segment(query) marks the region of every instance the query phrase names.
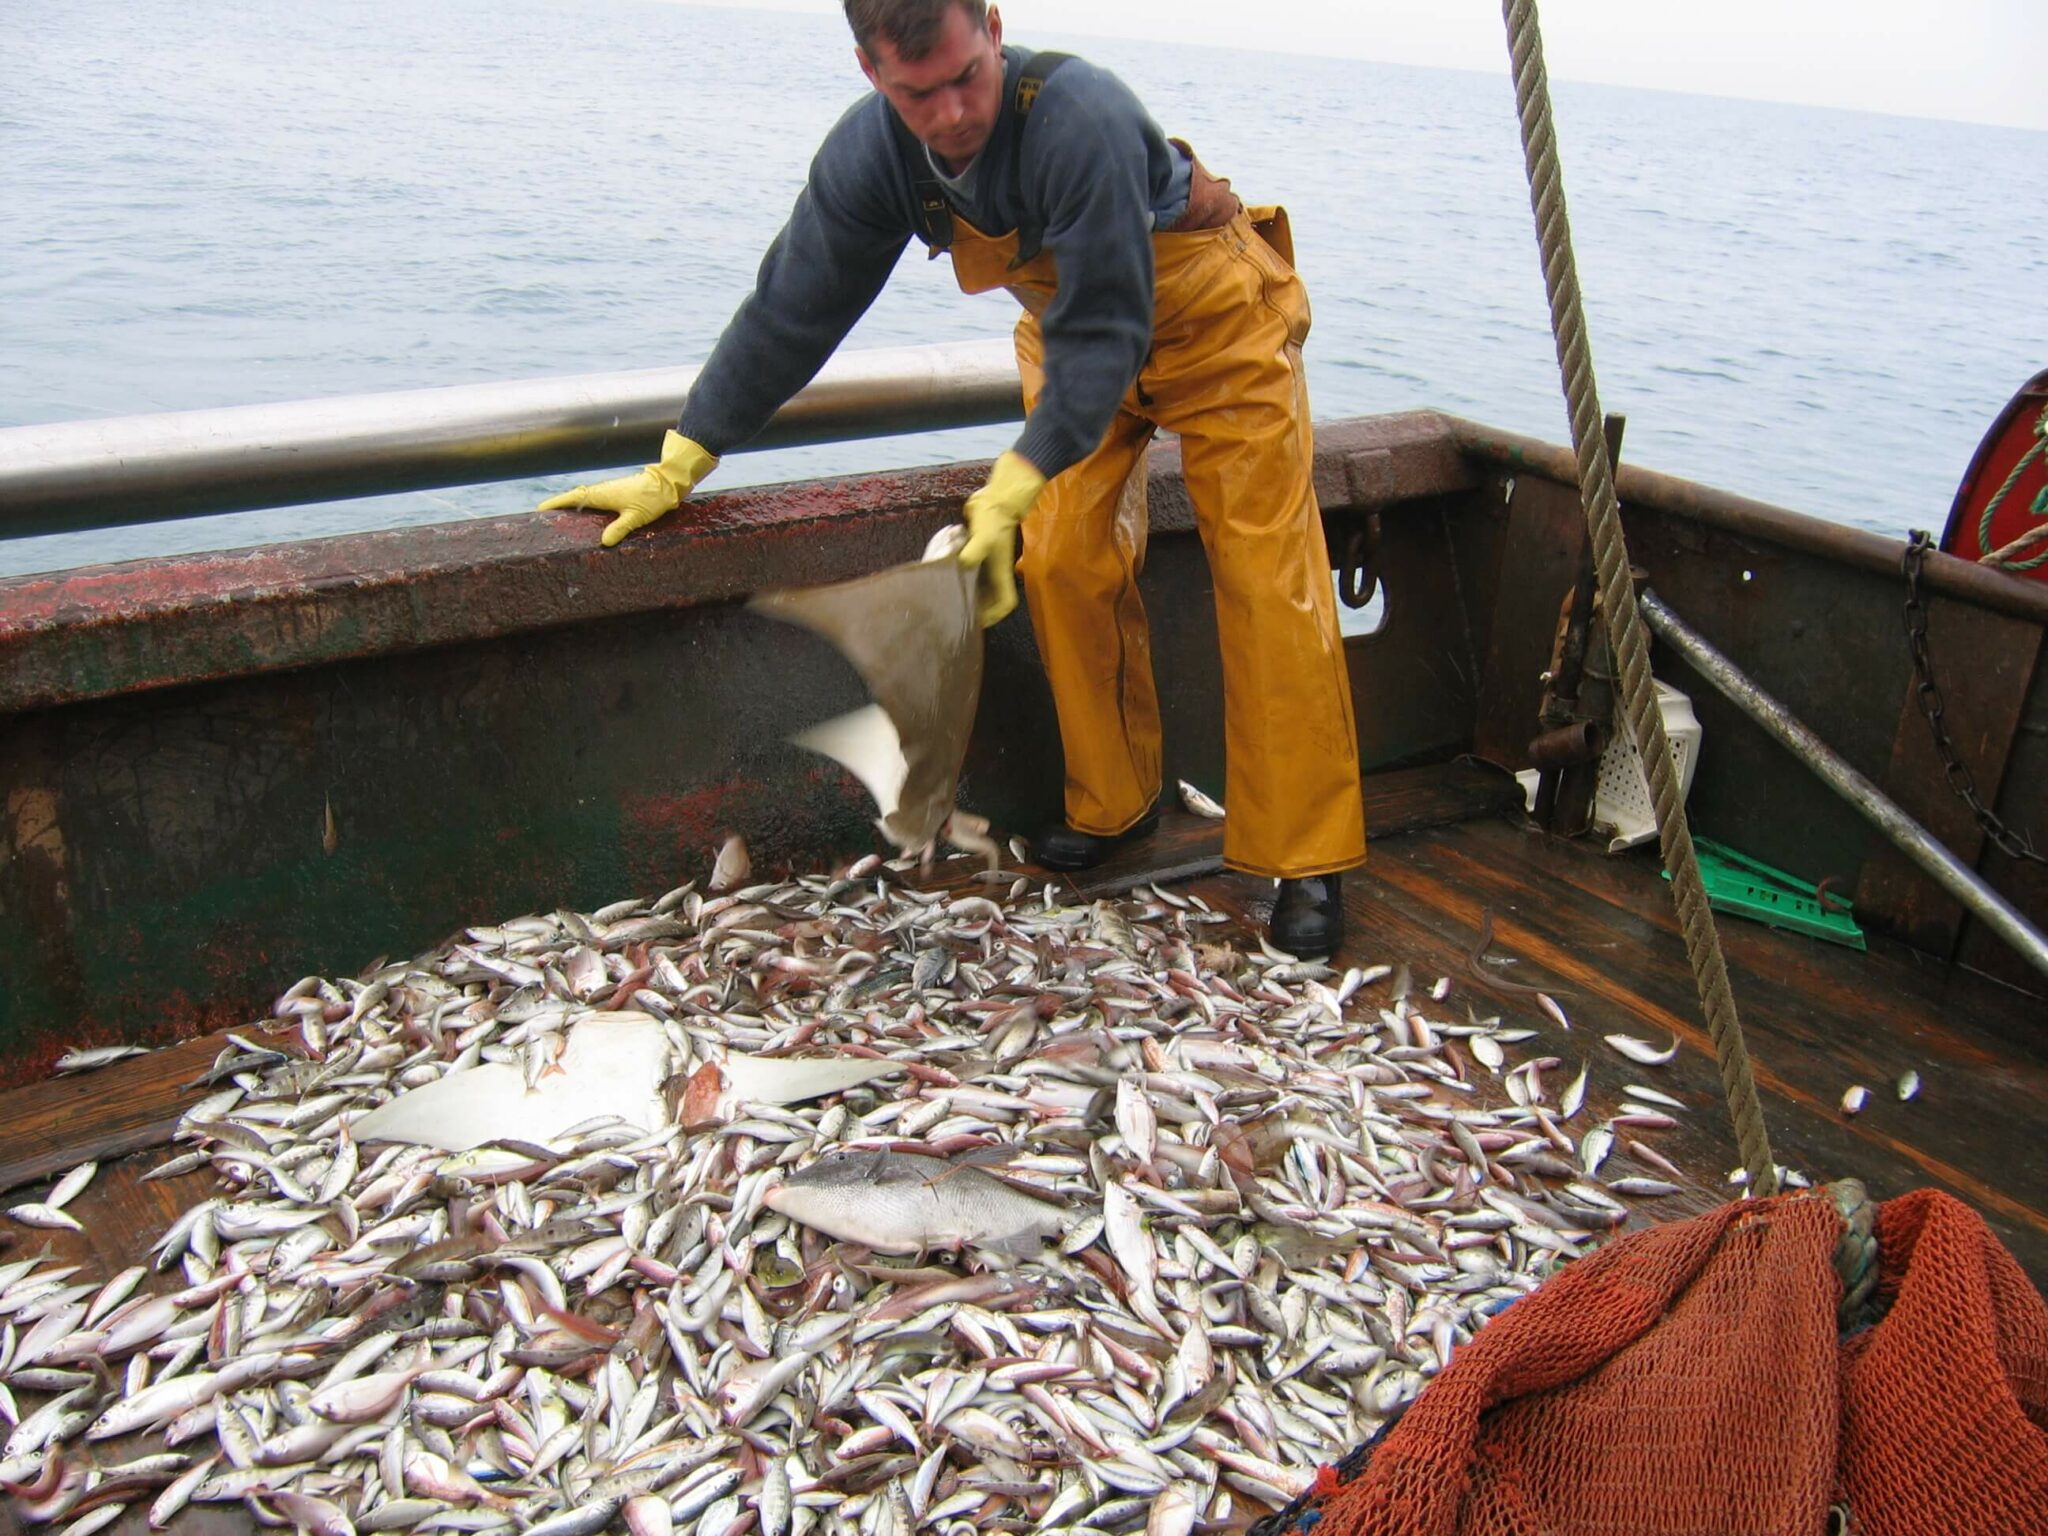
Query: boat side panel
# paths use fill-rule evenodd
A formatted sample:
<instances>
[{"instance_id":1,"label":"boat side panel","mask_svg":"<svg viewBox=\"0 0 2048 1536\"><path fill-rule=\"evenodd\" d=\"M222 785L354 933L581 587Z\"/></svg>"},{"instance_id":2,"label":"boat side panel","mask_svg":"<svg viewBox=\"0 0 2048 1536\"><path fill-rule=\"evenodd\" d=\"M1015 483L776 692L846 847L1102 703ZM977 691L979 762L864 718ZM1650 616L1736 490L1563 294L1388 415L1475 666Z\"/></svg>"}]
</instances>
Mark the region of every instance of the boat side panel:
<instances>
[{"instance_id":1,"label":"boat side panel","mask_svg":"<svg viewBox=\"0 0 2048 1536\"><path fill-rule=\"evenodd\" d=\"M1900 618L1903 590L1895 580L1638 504L1627 513L1631 557L1649 572L1648 585L1686 622L1810 728L1833 752L1877 785L1886 784L1900 701L1906 696L1910 670ZM1666 649L1652 646L1653 669L1688 695L1702 726L1699 765L1688 807L1692 828L1806 880L1845 893L1854 891L1866 863L1885 845L1879 833L1794 756Z\"/></svg>"},{"instance_id":2,"label":"boat side panel","mask_svg":"<svg viewBox=\"0 0 2048 1536\"><path fill-rule=\"evenodd\" d=\"M2041 658L2044 634L2039 626L1932 595L1926 605L1928 650L1944 728L1966 780L1987 809L1998 805ZM1899 709L1891 761L1884 780L1900 807L1966 864L1981 868L1989 839L1950 779L1948 765L1925 715L1915 673L1911 675ZM1952 957L1966 917L1962 903L1926 879L1904 856L1885 848L1875 856L1858 889L1859 904L1923 951Z\"/></svg>"},{"instance_id":3,"label":"boat side panel","mask_svg":"<svg viewBox=\"0 0 2048 1536\"><path fill-rule=\"evenodd\" d=\"M1905 586L1896 551L1884 558L1876 539L1625 465L1621 481L1630 554L1646 585L1838 755L1949 844L2036 927L2048 928L2048 880L1988 847L1950 786L1919 710L1904 623ZM2044 981L1963 916L1958 905L1894 851L1869 821L1677 658L1653 646L1656 674L1687 692L1703 727L1700 763L1687 810L1694 829L1840 894L1855 893L1864 924L2040 993ZM2048 688L2040 677L2048 612L2030 587L1933 555L1926 576L1931 635L1952 731L1981 792L2023 831L2048 826ZM1486 628L1474 740L1482 757L1514 768L1524 764L1558 605L1584 535L1568 454L1456 422L1475 463L1514 480L1499 540L1478 546L1466 563L1473 580L1497 594L1475 608Z\"/></svg>"},{"instance_id":4,"label":"boat side panel","mask_svg":"<svg viewBox=\"0 0 2048 1536\"><path fill-rule=\"evenodd\" d=\"M0 1057L29 1072L74 1044L163 1039L251 1019L303 974L352 975L378 957L409 957L468 925L660 892L706 872L721 837L744 832L759 870L812 869L879 845L864 792L835 765L784 744L790 732L865 701L850 668L815 635L745 612L734 599L757 587L831 580L912 556L956 509L971 468L714 497L690 523L593 555L589 525L467 526L20 580L0 591L0 675L13 706L0 715ZM1346 647L1360 698L1363 767L1449 756L1469 743L1471 662L1447 527L1470 478L1440 430L1380 422L1333 432L1317 476L1332 524L1379 509L1390 604L1384 632ZM1154 540L1142 587L1153 621L1169 775L1222 788L1221 698L1211 585L1170 447L1153 458ZM991 632L981 709L961 796L1007 835L1058 813L1062 780L1057 727L1025 620Z\"/></svg>"},{"instance_id":5,"label":"boat side panel","mask_svg":"<svg viewBox=\"0 0 2048 1536\"><path fill-rule=\"evenodd\" d=\"M1693 513L1636 502L1625 507L1631 557L1648 572L1646 585L1834 752L1970 862L1984 851L1973 820L1953 794L1919 712L1903 617L1905 587L1898 570L1859 564L1723 526ZM1688 693L1702 726L1700 764L1687 810L1692 828L1795 875L1857 897L1859 921L1944 959L1954 956L1962 914L1931 880L1905 861L1870 822L1676 657L1653 646L1656 673ZM1949 723L1979 783L2022 827L2039 826L2048 810L2048 777L2024 774L2019 757L2048 729L2048 702L2033 681L2044 627L2031 617L1937 594L1930 603L1930 636L1955 706ZM2038 927L2048 927L2048 894L2022 880L2007 880L1985 862L1989 882ZM2011 979L2039 993L2045 984L2015 963Z\"/></svg>"},{"instance_id":6,"label":"boat side panel","mask_svg":"<svg viewBox=\"0 0 2048 1536\"><path fill-rule=\"evenodd\" d=\"M0 973L6 976L8 1047L168 1037L241 1021L306 971L349 976L376 957L411 955L461 927L566 905L583 910L636 892L650 897L707 871L719 840L743 830L764 870L870 843L865 796L834 764L780 744L789 727L862 702L852 671L816 637L723 604L475 644L102 700L19 719L0 747L9 816L0 826L0 901L14 918L0 928Z\"/></svg>"},{"instance_id":7,"label":"boat side panel","mask_svg":"<svg viewBox=\"0 0 2048 1536\"><path fill-rule=\"evenodd\" d=\"M2021 725L2015 734L1995 809L2008 825L2028 839L2035 851L2048 855L2048 653L2036 664ZM2033 914L2036 925L2048 931L2048 864L2013 858L1995 848L1986 848L1979 868L1985 879L2019 910ZM2016 987L2038 993L2048 992L2048 984L1980 921L1966 917L1958 950L1960 962Z\"/></svg>"}]
</instances>

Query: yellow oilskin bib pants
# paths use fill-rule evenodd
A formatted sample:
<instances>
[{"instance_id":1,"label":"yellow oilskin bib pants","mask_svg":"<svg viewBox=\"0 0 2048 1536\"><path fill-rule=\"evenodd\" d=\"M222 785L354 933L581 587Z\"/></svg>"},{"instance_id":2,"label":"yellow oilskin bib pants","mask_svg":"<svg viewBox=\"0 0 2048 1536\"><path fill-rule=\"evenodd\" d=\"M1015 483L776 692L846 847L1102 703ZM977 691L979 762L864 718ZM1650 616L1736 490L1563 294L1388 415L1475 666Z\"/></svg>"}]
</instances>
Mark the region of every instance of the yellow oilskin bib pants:
<instances>
[{"instance_id":1,"label":"yellow oilskin bib pants","mask_svg":"<svg viewBox=\"0 0 2048 1536\"><path fill-rule=\"evenodd\" d=\"M1198 166L1190 214L1177 229L1154 233L1155 309L1152 352L1095 451L1051 480L1024 524L1018 567L1058 714L1066 769L1065 818L1078 831L1111 836L1135 824L1161 790L1161 727L1139 586L1146 536L1145 518L1117 515L1158 427L1180 436L1185 479L1213 578L1223 672L1227 767L1224 861L1232 870L1280 878L1337 872L1363 863L1366 850L1356 731L1326 548L1312 483L1312 436L1301 350L1311 319L1305 289L1290 264L1291 244L1284 209L1245 209ZM1019 238L979 232L956 214L950 252L961 289L972 294L1008 287L1026 308L1014 331L1027 414L1044 390L1043 339L1037 317L1057 288L1053 256L1043 251L1012 271ZM1197 229L1205 203L1220 222Z\"/></svg>"}]
</instances>

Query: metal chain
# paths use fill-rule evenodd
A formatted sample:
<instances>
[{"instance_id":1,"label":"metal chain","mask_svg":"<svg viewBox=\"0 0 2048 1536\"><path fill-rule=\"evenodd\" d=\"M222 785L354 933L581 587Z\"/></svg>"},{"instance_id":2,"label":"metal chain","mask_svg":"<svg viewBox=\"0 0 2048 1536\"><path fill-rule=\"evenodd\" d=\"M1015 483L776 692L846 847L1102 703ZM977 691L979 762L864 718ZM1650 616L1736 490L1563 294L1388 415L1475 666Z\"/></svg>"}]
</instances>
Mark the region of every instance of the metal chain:
<instances>
[{"instance_id":1,"label":"metal chain","mask_svg":"<svg viewBox=\"0 0 2048 1536\"><path fill-rule=\"evenodd\" d=\"M1910 530L1902 564L1906 581L1905 624L1920 705L1929 723L1950 787L1970 808L1980 828L2000 850L2013 859L2048 864L2048 858L2035 850L2028 838L2008 827L1978 796L1969 766L1964 763L1943 721L1946 703L1935 680L1927 635L1927 615L1920 591L1920 576L1925 554L1934 546L1927 530Z\"/></svg>"}]
</instances>

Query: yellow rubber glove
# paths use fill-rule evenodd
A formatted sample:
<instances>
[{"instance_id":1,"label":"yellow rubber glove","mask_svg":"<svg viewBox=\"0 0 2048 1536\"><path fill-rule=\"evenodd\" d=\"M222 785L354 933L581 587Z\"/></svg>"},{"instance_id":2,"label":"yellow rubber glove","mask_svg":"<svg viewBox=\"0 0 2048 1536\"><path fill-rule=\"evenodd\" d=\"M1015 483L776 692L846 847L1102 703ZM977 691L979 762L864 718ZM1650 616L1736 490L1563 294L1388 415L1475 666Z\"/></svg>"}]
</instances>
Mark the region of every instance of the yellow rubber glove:
<instances>
[{"instance_id":1,"label":"yellow rubber glove","mask_svg":"<svg viewBox=\"0 0 2048 1536\"><path fill-rule=\"evenodd\" d=\"M671 429L665 436L660 460L630 475L578 487L542 502L539 511L587 508L618 514L602 533L602 545L613 547L629 534L652 523L676 508L720 461L707 448Z\"/></svg>"},{"instance_id":2,"label":"yellow rubber glove","mask_svg":"<svg viewBox=\"0 0 2048 1536\"><path fill-rule=\"evenodd\" d=\"M1010 614L1017 605L1014 571L1018 529L1048 480L1028 460L1011 450L999 456L984 487L968 498L963 513L970 535L958 558L963 566L978 567L977 616L981 627L988 628Z\"/></svg>"}]
</instances>

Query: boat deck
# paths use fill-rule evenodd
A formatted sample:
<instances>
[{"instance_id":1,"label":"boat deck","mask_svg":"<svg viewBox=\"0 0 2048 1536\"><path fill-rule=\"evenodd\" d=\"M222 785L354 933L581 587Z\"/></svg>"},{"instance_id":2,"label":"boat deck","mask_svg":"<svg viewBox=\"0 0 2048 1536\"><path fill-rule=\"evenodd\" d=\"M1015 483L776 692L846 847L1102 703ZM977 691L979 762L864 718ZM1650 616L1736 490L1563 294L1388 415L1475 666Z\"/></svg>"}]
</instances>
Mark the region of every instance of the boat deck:
<instances>
[{"instance_id":1,"label":"boat deck","mask_svg":"<svg viewBox=\"0 0 2048 1536\"><path fill-rule=\"evenodd\" d=\"M1443 978L1479 1012L1539 1031L1542 1048L1569 1066L1590 1060L1589 1112L1611 1112L1628 1083L1643 1083L1686 1102L1677 1127L1642 1137L1696 1179L1698 1187L1650 1207L1658 1217L1699 1211L1731 1194L1725 1176L1740 1163L1674 912L1652 847L1608 857L1591 843L1550 838L1505 812L1493 775L1422 770L1368 779L1372 862L1346 879L1347 938L1340 963L1406 965L1421 990ZM2048 1288L2048 1151L2037 1131L2048 1096L2048 1038L2040 1000L1875 937L1865 953L1725 916L1717 924L1777 1160L1816 1181L1856 1176L1880 1199L1931 1183L1976 1207L2038 1284ZM56 1253L112 1271L134 1261L161 1226L208 1187L204 1176L139 1183L162 1147L192 1094L180 1086L211 1065L219 1046L202 1038L86 1074L0 1091L0 1190L17 1203L63 1170L92 1157L106 1165L75 1206L86 1235L5 1226L0 1258L48 1241ZM1263 919L1271 883L1221 871L1219 827L1176 810L1153 841L1078 879L1077 894L1094 897L1153 880L1172 882L1250 920ZM1487 971L1547 990L1572 1022L1562 1030L1525 994L1495 995L1470 980L1470 956L1486 913L1493 915ZM1601 1043L1610 1032L1680 1044L1665 1067L1634 1066ZM1870 1106L1853 1119L1840 1112L1841 1095L1854 1083L1870 1089ZM1919 1095L1902 1104L1892 1086L1910 1068L1921 1075Z\"/></svg>"},{"instance_id":2,"label":"boat deck","mask_svg":"<svg viewBox=\"0 0 2048 1536\"><path fill-rule=\"evenodd\" d=\"M1685 1102L1672 1128L1633 1132L1692 1178L1680 1194L1640 1203L1630 1225L1686 1215L1727 1199L1737 1155L1673 911L1651 848L1609 858L1591 844L1548 838L1506 810L1499 776L1476 770L1383 775L1367 782L1373 860L1344 884L1349 935L1339 963L1405 967L1418 993L1448 977L1447 1010L1493 1014L1540 1032L1520 1053L1560 1058L1547 1083L1552 1096L1589 1060L1589 1094L1577 1131L1614 1111L1627 1084L1646 1084ZM1970 973L1945 969L1879 939L1867 954L1725 917L1719 929L1777 1160L1818 1182L1856 1176L1880 1199L1936 1184L1978 1209L2039 1286L2048 1286L2048 1155L2037 1132L2040 1105L2048 1101L2048 1044L2041 1002ZM70 1207L86 1231L35 1231L7 1221L0 1261L48 1249L103 1276L138 1261L172 1218L211 1191L206 1174L143 1183L191 1093L181 1086L212 1063L218 1043L203 1038L93 1072L0 1092L0 1185L11 1204L36 1197L56 1173L91 1157L104 1162L98 1178ZM1174 812L1154 840L1076 883L1084 898L1166 880L1252 922L1262 918L1271 883L1221 871L1218 825ZM1492 917L1487 973L1545 989L1571 1021L1562 1029L1525 994L1491 991L1472 979L1472 955L1486 914ZM1676 1058L1664 1067L1634 1066L1601 1042L1611 1032L1680 1043ZM180 1519L179 1530L248 1529L247 1516L221 1509ZM1842 1092L1856 1082L1870 1088L1870 1106L1853 1119L1840 1111ZM1924 1085L1912 1102L1899 1102L1892 1085L1911 1068ZM1629 1166L1620 1149L1607 1173ZM1488 1081L1482 1101L1505 1097ZM140 1528L133 1508L120 1528Z\"/></svg>"},{"instance_id":3,"label":"boat deck","mask_svg":"<svg viewBox=\"0 0 2048 1536\"><path fill-rule=\"evenodd\" d=\"M1563 1058L1553 1091L1590 1060L1587 1123L1612 1111L1631 1082L1683 1099L1677 1127L1637 1134L1697 1180L1697 1187L1640 1208L1650 1220L1694 1214L1739 1193L1725 1179L1740 1163L1691 969L1653 843L1610 857L1592 842L1551 838L1514 815L1422 817L1422 830L1392 832L1379 816L1368 868L1344 879L1347 937L1340 959L1351 964L1406 963L1419 990L1445 977L1479 1014L1540 1031L1521 1051ZM1934 1185L1972 1205L2043 1290L2048 1290L2048 1154L2038 1130L2048 1097L2048 1011L2041 1000L1872 935L1867 953L1723 915L1716 923L1776 1162L1819 1182L1857 1177L1878 1200ZM1175 815L1144 863L1163 868L1204 868L1200 855L1221 845L1215 828ZM1467 978L1486 913L1493 917L1487 971L1547 991L1571 1022L1562 1030L1526 995L1493 996ZM1217 904L1262 919L1271 883L1218 871L1184 886ZM1616 1032L1680 1047L1664 1067L1635 1066L1602 1042ZM1101 893L1144 875L1133 863L1093 873L1085 889ZM1843 1092L1857 1083L1869 1089L1868 1107L1852 1118L1841 1111ZM1915 1098L1901 1103L1895 1084L1910 1069L1922 1080Z\"/></svg>"}]
</instances>

